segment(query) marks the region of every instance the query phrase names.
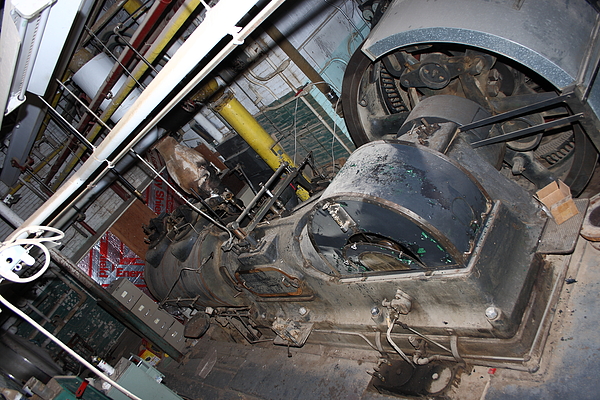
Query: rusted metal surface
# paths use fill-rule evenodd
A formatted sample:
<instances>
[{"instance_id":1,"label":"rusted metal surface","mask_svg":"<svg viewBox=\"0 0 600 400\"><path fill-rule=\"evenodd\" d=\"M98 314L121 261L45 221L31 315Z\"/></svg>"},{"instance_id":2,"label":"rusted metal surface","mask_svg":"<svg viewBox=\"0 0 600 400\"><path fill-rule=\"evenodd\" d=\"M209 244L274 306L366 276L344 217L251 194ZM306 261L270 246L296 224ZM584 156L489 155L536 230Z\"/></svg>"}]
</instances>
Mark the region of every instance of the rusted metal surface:
<instances>
[{"instance_id":1,"label":"rusted metal surface","mask_svg":"<svg viewBox=\"0 0 600 400\"><path fill-rule=\"evenodd\" d=\"M148 246L145 240L145 235L142 226L147 225L152 218L156 218L157 214L139 200L135 200L132 204L112 226L109 230L116 236L140 258L144 259Z\"/></svg>"},{"instance_id":2,"label":"rusted metal surface","mask_svg":"<svg viewBox=\"0 0 600 400\"><path fill-rule=\"evenodd\" d=\"M363 146L351 156L321 197L322 209L331 204L341 204L345 213L355 221L353 229L335 226L329 222L331 211L315 211L310 229L315 241L330 263L338 268L327 247L344 247L351 236L361 232L374 233L396 241L406 248L403 253L414 253L413 258L421 259L425 267L464 266L476 243L486 216L490 208L489 198L481 186L461 167L441 154L407 142L375 142ZM343 238L342 242L333 245L334 238ZM426 238L431 238L430 242L420 240L424 234ZM412 248L413 243L422 243L419 248ZM324 239L328 244L320 245ZM344 269L351 267L339 266Z\"/></svg>"}]
</instances>

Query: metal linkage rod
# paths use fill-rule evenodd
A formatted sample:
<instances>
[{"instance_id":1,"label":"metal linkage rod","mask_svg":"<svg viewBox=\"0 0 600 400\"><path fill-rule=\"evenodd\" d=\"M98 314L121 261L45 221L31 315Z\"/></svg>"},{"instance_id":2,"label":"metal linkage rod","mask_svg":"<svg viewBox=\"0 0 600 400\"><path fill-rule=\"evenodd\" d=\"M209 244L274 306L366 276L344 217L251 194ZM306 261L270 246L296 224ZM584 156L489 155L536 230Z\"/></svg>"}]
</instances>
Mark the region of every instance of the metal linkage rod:
<instances>
[{"instance_id":1,"label":"metal linkage rod","mask_svg":"<svg viewBox=\"0 0 600 400\"><path fill-rule=\"evenodd\" d=\"M119 31L115 28L114 33L122 40L124 44L132 50L141 61L142 61L151 69L156 73L158 73L158 70L132 45L125 37L121 35Z\"/></svg>"},{"instance_id":2,"label":"metal linkage rod","mask_svg":"<svg viewBox=\"0 0 600 400\"><path fill-rule=\"evenodd\" d=\"M477 148L482 146L511 140L529 135L541 131L558 126L565 125L583 118L583 113L580 113L552 121L516 131L471 143L473 148Z\"/></svg>"},{"instance_id":3,"label":"metal linkage rod","mask_svg":"<svg viewBox=\"0 0 600 400\"><path fill-rule=\"evenodd\" d=\"M288 164L284 162L280 164L277 170L273 173L269 179L266 184L264 184L245 209L235 221L239 224L247 216L250 211L257 203L262 197L273 183L281 174Z\"/></svg>"},{"instance_id":4,"label":"metal linkage rod","mask_svg":"<svg viewBox=\"0 0 600 400\"><path fill-rule=\"evenodd\" d=\"M559 96L538 102L489 117L485 118L463 126L458 129L463 132L483 126L503 121L539 110L552 105L558 104L569 99L574 95L572 91Z\"/></svg>"},{"instance_id":5,"label":"metal linkage rod","mask_svg":"<svg viewBox=\"0 0 600 400\"><path fill-rule=\"evenodd\" d=\"M87 138L83 135L73 126L56 110L41 96L38 95L38 97L46 106L51 115L53 116L56 122L60 125L66 130L78 138L89 150L93 151L95 150L95 146L87 140Z\"/></svg>"}]
</instances>

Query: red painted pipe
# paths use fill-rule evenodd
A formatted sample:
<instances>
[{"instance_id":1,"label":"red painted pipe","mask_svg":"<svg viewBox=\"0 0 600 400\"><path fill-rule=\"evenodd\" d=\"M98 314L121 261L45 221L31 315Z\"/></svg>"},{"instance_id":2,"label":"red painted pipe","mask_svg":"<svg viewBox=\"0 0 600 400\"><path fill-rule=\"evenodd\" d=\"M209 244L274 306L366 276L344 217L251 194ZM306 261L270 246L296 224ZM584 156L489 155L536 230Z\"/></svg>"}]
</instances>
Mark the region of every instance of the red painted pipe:
<instances>
[{"instance_id":1,"label":"red painted pipe","mask_svg":"<svg viewBox=\"0 0 600 400\"><path fill-rule=\"evenodd\" d=\"M97 109L124 71L123 65L127 65L131 60L135 54L131 48L125 47L119 58L118 62L116 63L103 84L89 106L90 109L95 110ZM131 39L131 46L138 49L154 27L156 23L171 2L171 0L161 0L154 3L143 21L133 35Z\"/></svg>"},{"instance_id":2,"label":"red painted pipe","mask_svg":"<svg viewBox=\"0 0 600 400\"><path fill-rule=\"evenodd\" d=\"M119 58L119 62L116 63L95 96L88 107L95 112L100 105L124 71L123 65L127 65L131 60L135 54L132 49L126 46ZM131 46L138 49L151 32L155 25L171 2L171 0L161 0L154 3L147 13L146 17L135 32L131 39ZM72 138L64 150L57 159L46 177L44 182L49 185L52 179L66 160L69 154L78 148L76 138ZM86 113L77 125L76 129L81 132L92 120L92 115Z\"/></svg>"}]
</instances>

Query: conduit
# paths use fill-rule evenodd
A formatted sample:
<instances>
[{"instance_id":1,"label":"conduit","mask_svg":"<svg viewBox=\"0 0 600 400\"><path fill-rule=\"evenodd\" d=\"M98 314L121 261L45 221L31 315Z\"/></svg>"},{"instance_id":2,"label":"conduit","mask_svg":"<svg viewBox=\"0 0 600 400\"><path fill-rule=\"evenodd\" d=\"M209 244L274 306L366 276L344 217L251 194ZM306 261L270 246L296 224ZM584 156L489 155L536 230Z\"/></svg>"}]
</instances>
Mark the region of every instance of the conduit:
<instances>
[{"instance_id":1,"label":"conduit","mask_svg":"<svg viewBox=\"0 0 600 400\"><path fill-rule=\"evenodd\" d=\"M133 14L138 11L143 5L142 1L136 0L130 0L125 3L124 8L129 14Z\"/></svg>"},{"instance_id":2,"label":"conduit","mask_svg":"<svg viewBox=\"0 0 600 400\"><path fill-rule=\"evenodd\" d=\"M99 13L103 8L103 4L99 2L96 3L96 8L93 14L93 18L90 18L91 21L96 20L96 21L90 29L92 34L98 34L108 23L123 7L129 0L118 0L107 9L102 15L99 19L96 19ZM86 33L83 37L79 44L76 48L82 48L86 46L92 38L92 36L90 33Z\"/></svg>"},{"instance_id":3,"label":"conduit","mask_svg":"<svg viewBox=\"0 0 600 400\"><path fill-rule=\"evenodd\" d=\"M104 176L112 166L128 153L131 148L141 139L176 105L228 55L285 0L272 0L242 29L235 26L250 10L258 0L222 0L208 11L204 20L150 84L137 101L117 124L78 171L45 203L24 223L28 225L48 225L65 209L71 206L81 194L82 189L94 184ZM181 91L164 104L171 92L221 40L231 34L233 38L217 55L202 68Z\"/></svg>"},{"instance_id":4,"label":"conduit","mask_svg":"<svg viewBox=\"0 0 600 400\"><path fill-rule=\"evenodd\" d=\"M64 145L60 145L60 146L52 151L47 157L43 159L31 170L33 175L38 174L50 161L55 158L58 154L64 147ZM13 196L22 188L23 184L19 182L9 190L8 194ZM31 181L31 176L28 176L23 179L27 182Z\"/></svg>"},{"instance_id":5,"label":"conduit","mask_svg":"<svg viewBox=\"0 0 600 400\"><path fill-rule=\"evenodd\" d=\"M201 3L201 0L187 0L178 10L162 32L160 36L152 45L145 55L148 62L151 63L159 56L192 14ZM117 93L101 115L102 122L107 122L125 100L136 87L137 82L146 72L148 68L147 64L140 60L129 78L128 77ZM76 166L85 150L79 150L76 155L66 166L52 187L55 189L61 184ZM87 136L89 141L93 142L101 131L102 125L97 123ZM48 183L58 170L53 168L46 178ZM66 158L65 156L57 165L59 166L63 164ZM77 129L81 129L84 125L79 125Z\"/></svg>"},{"instance_id":6,"label":"conduit","mask_svg":"<svg viewBox=\"0 0 600 400\"><path fill-rule=\"evenodd\" d=\"M411 360L408 357L396 344L393 340L391 336L391 332L397 320L397 319L392 320L394 321L388 321L388 328L386 332L386 337L389 343L404 360L414 368L415 367Z\"/></svg>"}]
</instances>

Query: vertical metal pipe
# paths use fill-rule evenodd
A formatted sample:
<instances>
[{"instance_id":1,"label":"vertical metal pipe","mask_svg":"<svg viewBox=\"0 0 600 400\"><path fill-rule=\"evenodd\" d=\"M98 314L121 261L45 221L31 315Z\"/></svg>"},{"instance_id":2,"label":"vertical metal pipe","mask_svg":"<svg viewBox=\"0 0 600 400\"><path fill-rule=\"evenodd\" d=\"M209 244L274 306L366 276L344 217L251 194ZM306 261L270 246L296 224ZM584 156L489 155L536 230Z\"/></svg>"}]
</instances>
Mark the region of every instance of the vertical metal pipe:
<instances>
[{"instance_id":1,"label":"vertical metal pipe","mask_svg":"<svg viewBox=\"0 0 600 400\"><path fill-rule=\"evenodd\" d=\"M212 122L207 119L200 111L194 117L195 122L207 132L216 142L221 143L223 140L223 134L214 126Z\"/></svg>"},{"instance_id":2,"label":"vertical metal pipe","mask_svg":"<svg viewBox=\"0 0 600 400\"><path fill-rule=\"evenodd\" d=\"M264 6L249 23L240 30L235 26L247 14L257 1L243 0L222 0L209 10L204 20L161 71L139 98L96 149L92 155L65 184L61 186L48 202L34 212L26 221L27 225L49 225L66 209L76 202L85 190L102 179L111 167L121 160L171 109L183 99L221 62L261 23L285 0L273 0ZM224 38L231 34L234 29L239 30L233 37L180 91L173 95L172 91L198 64Z\"/></svg>"},{"instance_id":3,"label":"vertical metal pipe","mask_svg":"<svg viewBox=\"0 0 600 400\"><path fill-rule=\"evenodd\" d=\"M180 7L175 15L161 34L161 36L155 41L151 47L145 54L147 61L151 63L155 61L159 55L171 41L180 29L187 21L201 3L201 0L188 0ZM135 81L141 79L148 69L148 65L140 60L125 84L113 98L112 104L101 114L101 119L106 122L116 110L120 104L129 94L135 86ZM93 135L95 131L99 131L102 127L97 124L91 134Z\"/></svg>"},{"instance_id":4,"label":"vertical metal pipe","mask_svg":"<svg viewBox=\"0 0 600 400\"><path fill-rule=\"evenodd\" d=\"M10 225L15 229L22 225L24 221L21 217L17 214L3 202L0 202L0 216Z\"/></svg>"},{"instance_id":5,"label":"vertical metal pipe","mask_svg":"<svg viewBox=\"0 0 600 400\"><path fill-rule=\"evenodd\" d=\"M143 3L139 0L128 0L123 7L129 14L133 14L139 10L143 5Z\"/></svg>"},{"instance_id":6,"label":"vertical metal pipe","mask_svg":"<svg viewBox=\"0 0 600 400\"><path fill-rule=\"evenodd\" d=\"M108 94L124 71L124 66L128 64L135 54L129 47L126 47L99 89L89 106L92 111L96 110L105 99ZM136 48L139 47L150 33L172 0L161 0L155 2L149 11L147 16L135 32L131 39L131 45ZM56 173L66 160L76 140L72 138L71 142L57 160L45 178L45 183L49 184ZM81 119L76 128L80 132L91 122L92 116L87 112ZM92 142L96 136L91 136ZM70 162L69 167L72 167Z\"/></svg>"}]
</instances>

